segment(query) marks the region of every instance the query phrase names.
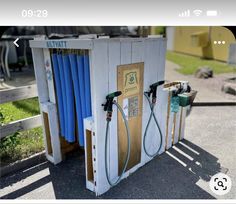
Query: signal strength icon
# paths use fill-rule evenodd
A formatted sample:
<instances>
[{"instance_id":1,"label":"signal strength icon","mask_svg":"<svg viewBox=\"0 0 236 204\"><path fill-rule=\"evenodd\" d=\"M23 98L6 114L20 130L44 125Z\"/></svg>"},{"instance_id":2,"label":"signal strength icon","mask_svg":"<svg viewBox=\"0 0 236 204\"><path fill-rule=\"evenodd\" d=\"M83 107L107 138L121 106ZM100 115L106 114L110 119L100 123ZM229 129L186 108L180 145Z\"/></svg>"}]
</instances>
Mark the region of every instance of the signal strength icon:
<instances>
[{"instance_id":1,"label":"signal strength icon","mask_svg":"<svg viewBox=\"0 0 236 204\"><path fill-rule=\"evenodd\" d=\"M198 17L199 16L202 14L202 10L197 9L193 11L193 14Z\"/></svg>"},{"instance_id":2,"label":"signal strength icon","mask_svg":"<svg viewBox=\"0 0 236 204\"><path fill-rule=\"evenodd\" d=\"M190 17L190 10L186 10L182 12L179 14L179 17Z\"/></svg>"}]
</instances>

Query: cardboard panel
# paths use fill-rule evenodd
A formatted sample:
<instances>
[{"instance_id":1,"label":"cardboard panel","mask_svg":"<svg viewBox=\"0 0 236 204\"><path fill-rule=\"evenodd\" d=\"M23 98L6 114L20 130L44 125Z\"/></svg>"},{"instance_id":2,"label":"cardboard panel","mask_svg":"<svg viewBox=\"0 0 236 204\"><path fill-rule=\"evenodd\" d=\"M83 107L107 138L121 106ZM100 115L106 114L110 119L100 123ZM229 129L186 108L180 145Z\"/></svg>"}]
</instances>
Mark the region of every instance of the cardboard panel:
<instances>
[{"instance_id":1,"label":"cardboard panel","mask_svg":"<svg viewBox=\"0 0 236 204\"><path fill-rule=\"evenodd\" d=\"M131 146L130 159L128 163L127 170L138 164L141 160L142 130L142 117L143 85L143 77L144 63L133 63L135 64L123 65L118 66L118 90L122 91L123 94L118 98L118 102L123 109L128 120L130 130L131 138ZM127 146L126 131L122 116L119 112L118 115L118 142L119 150L118 148L119 166L119 174L122 169L124 164L127 151Z\"/></svg>"}]
</instances>

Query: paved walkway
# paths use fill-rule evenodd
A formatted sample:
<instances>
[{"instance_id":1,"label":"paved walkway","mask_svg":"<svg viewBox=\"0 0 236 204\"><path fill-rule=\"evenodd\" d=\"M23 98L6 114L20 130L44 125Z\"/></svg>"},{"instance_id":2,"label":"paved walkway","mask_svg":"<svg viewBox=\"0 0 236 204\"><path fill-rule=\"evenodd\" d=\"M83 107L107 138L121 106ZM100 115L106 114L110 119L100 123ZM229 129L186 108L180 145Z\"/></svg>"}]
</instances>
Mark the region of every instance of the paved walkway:
<instances>
[{"instance_id":1,"label":"paved walkway","mask_svg":"<svg viewBox=\"0 0 236 204\"><path fill-rule=\"evenodd\" d=\"M22 86L25 86L35 84L36 82L34 74L34 69L32 68L28 68L28 67L26 68L22 68L22 70L20 73L19 71L11 72L11 74L12 80L8 80L6 81L0 82L0 90L10 89Z\"/></svg>"},{"instance_id":2,"label":"paved walkway","mask_svg":"<svg viewBox=\"0 0 236 204\"><path fill-rule=\"evenodd\" d=\"M225 93L221 91L221 88L225 79L229 78L234 77L236 76L236 73L231 73L215 75L214 76L213 78L205 79L200 79L196 78L192 75L183 75L176 71L179 67L179 65L172 63L174 62L166 61L165 79L171 81L180 80L189 81L192 88L198 91L197 95L195 99L195 102L236 102L236 96L231 95Z\"/></svg>"},{"instance_id":3,"label":"paved walkway","mask_svg":"<svg viewBox=\"0 0 236 204\"><path fill-rule=\"evenodd\" d=\"M114 187L102 196L97 198L112 199L179 199L218 199L236 198L236 167L235 163L236 147L236 139L235 135L236 129L236 108L232 107L193 107L191 113L187 118L187 126L185 131L186 139L181 142L167 152L156 158ZM11 176L8 176L0 179L0 198L23 199L92 199L96 198L93 193L85 189L85 181L84 158L82 154L74 153L65 161L59 165L55 166L47 162L23 171ZM219 172L223 172L230 176L232 180L233 186L230 193L224 196L217 196L212 193L209 188L209 181L212 175Z\"/></svg>"}]
</instances>

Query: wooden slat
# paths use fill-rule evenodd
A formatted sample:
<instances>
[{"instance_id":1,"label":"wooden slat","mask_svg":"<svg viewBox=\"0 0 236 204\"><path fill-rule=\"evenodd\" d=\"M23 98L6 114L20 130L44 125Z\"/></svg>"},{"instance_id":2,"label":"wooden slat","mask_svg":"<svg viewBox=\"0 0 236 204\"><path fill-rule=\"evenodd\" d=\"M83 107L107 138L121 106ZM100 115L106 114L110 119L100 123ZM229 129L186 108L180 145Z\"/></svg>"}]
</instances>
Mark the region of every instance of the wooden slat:
<instances>
[{"instance_id":1,"label":"wooden slat","mask_svg":"<svg viewBox=\"0 0 236 204\"><path fill-rule=\"evenodd\" d=\"M39 103L49 102L49 95L47 81L47 76L45 67L43 49L33 48L32 48L32 52L33 62L36 80L37 84L38 92L38 99Z\"/></svg>"},{"instance_id":2,"label":"wooden slat","mask_svg":"<svg viewBox=\"0 0 236 204\"><path fill-rule=\"evenodd\" d=\"M24 99L31 98L38 96L37 87L35 84L34 85L26 86L24 86L17 88L5 90L0 91L0 96L1 94L0 100L0 104L6 103L8 102L20 100Z\"/></svg>"},{"instance_id":3,"label":"wooden slat","mask_svg":"<svg viewBox=\"0 0 236 204\"><path fill-rule=\"evenodd\" d=\"M117 178L118 174L118 148L117 127L117 110L114 106L114 109L112 117L112 123L111 121L109 131L110 131L109 144L109 160L109 167L110 177L112 180ZM121 49L120 41L113 41L108 44L109 56L108 55L109 64L109 79L115 79L109 81L109 93L111 93L117 90L118 90L117 85L117 66L121 64L120 62L121 58L121 53L120 49Z\"/></svg>"},{"instance_id":4,"label":"wooden slat","mask_svg":"<svg viewBox=\"0 0 236 204\"><path fill-rule=\"evenodd\" d=\"M109 93L108 84L108 75L109 71L108 56L108 43L103 40L94 40L94 49L92 49L90 58L91 62L91 91L93 112L94 122L94 141L95 147L96 157L94 157L93 164L94 170L96 170L96 174L94 176L94 185L96 182L95 189L96 195L100 195L108 190L110 186L106 178L104 160L105 150L104 146L105 142L106 118L106 113L100 105L105 102L106 95Z\"/></svg>"},{"instance_id":5,"label":"wooden slat","mask_svg":"<svg viewBox=\"0 0 236 204\"><path fill-rule=\"evenodd\" d=\"M41 116L42 115L38 115L24 119L16 121L15 121L6 125L0 126L0 130L1 134L0 135L0 139L11 134L13 134L18 131L22 131L32 129L38 127L42 125Z\"/></svg>"}]
</instances>

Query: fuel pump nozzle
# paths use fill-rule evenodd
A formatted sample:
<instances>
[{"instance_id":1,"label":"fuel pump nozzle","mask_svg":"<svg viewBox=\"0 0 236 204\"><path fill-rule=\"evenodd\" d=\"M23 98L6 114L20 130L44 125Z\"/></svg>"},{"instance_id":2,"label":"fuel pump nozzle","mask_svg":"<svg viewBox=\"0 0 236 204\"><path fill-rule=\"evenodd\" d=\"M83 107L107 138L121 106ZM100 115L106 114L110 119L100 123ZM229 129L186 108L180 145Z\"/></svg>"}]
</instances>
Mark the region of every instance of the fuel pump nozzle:
<instances>
[{"instance_id":1,"label":"fuel pump nozzle","mask_svg":"<svg viewBox=\"0 0 236 204\"><path fill-rule=\"evenodd\" d=\"M146 126L143 138L143 145L145 153L150 157L154 157L154 156L158 155L159 152L162 146L162 138L163 138L159 123L158 122L156 116L154 112L154 108L156 103L157 93L157 87L163 84L164 84L165 81L163 80L161 81L159 81L150 85L150 90L146 92L144 92L144 96L145 96L148 102L148 104L150 108L151 112ZM157 150L154 154L149 153L147 147L146 149L146 144L147 132L149 128L150 124L152 118L153 118L156 125L160 134L160 142L159 146ZM152 100L150 100L150 96L152 95Z\"/></svg>"},{"instance_id":2,"label":"fuel pump nozzle","mask_svg":"<svg viewBox=\"0 0 236 204\"><path fill-rule=\"evenodd\" d=\"M152 94L152 103L155 104L156 102L157 94L156 96L157 88L157 87L165 83L165 81L163 80L161 81L159 81L150 85L150 90L147 92L146 92L149 98Z\"/></svg>"},{"instance_id":3,"label":"fuel pump nozzle","mask_svg":"<svg viewBox=\"0 0 236 204\"><path fill-rule=\"evenodd\" d=\"M107 111L107 116L106 120L108 121L112 121L111 120L113 110L112 106L113 108L113 102L114 98L119 96L123 93L121 91L118 91L111 93L106 96L106 103L101 105L104 106L104 111Z\"/></svg>"},{"instance_id":4,"label":"fuel pump nozzle","mask_svg":"<svg viewBox=\"0 0 236 204\"><path fill-rule=\"evenodd\" d=\"M114 98L119 96L123 93L121 91L118 91L111 93L106 96L106 103L101 105L104 106L104 111L108 112L107 113L106 118L106 124L105 143L105 158L104 156L105 164L105 171L107 180L110 185L111 186L115 186L122 178L126 170L130 156L130 143L131 145L130 138L130 132L129 128L128 121L124 112L122 108L114 99ZM127 152L124 165L122 169L121 173L115 181L110 179L109 174L108 165L107 161L108 161L107 151L109 134L109 125L111 121L113 109L113 105L115 105L120 113L121 113L125 127L126 131L127 139Z\"/></svg>"}]
</instances>

